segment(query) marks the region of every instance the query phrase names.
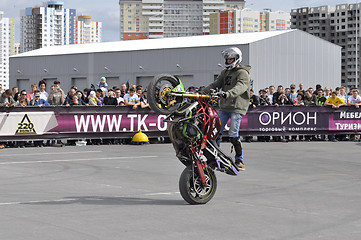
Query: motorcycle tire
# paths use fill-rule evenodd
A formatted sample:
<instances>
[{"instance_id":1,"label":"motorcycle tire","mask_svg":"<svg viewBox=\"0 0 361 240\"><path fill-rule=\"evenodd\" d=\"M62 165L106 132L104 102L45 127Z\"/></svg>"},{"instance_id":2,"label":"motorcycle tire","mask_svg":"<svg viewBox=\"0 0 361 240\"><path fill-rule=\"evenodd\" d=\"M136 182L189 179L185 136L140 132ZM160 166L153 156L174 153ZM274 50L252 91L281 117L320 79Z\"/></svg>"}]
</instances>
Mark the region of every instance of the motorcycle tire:
<instances>
[{"instance_id":1,"label":"motorcycle tire","mask_svg":"<svg viewBox=\"0 0 361 240\"><path fill-rule=\"evenodd\" d=\"M214 172L208 165L204 171L206 178L206 182L205 186L202 186L201 180L198 173L197 169L190 165L183 170L183 171L180 177L179 183L179 187L181 195L185 201L192 205L201 204L205 204L210 201L213 197L216 191L217 187L217 180L216 176ZM194 174L192 173L194 168Z\"/></svg>"},{"instance_id":2,"label":"motorcycle tire","mask_svg":"<svg viewBox=\"0 0 361 240\"><path fill-rule=\"evenodd\" d=\"M155 76L148 86L148 96L147 96L151 109L158 114L168 115L174 111L179 107L180 103L174 98L167 96L168 91L169 92L179 84L179 80L173 76L168 74L160 74Z\"/></svg>"}]
</instances>

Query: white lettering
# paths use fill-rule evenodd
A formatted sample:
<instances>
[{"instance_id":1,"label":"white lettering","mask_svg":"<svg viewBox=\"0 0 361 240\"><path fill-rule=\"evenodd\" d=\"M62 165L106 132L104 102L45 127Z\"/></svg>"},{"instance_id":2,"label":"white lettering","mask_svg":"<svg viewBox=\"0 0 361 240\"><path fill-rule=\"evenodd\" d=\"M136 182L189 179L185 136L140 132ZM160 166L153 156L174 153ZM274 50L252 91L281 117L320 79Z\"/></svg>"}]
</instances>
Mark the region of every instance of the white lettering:
<instances>
[{"instance_id":1,"label":"white lettering","mask_svg":"<svg viewBox=\"0 0 361 240\"><path fill-rule=\"evenodd\" d=\"M163 118L164 119L167 117L164 115L159 115L158 118L157 122L158 130L161 131L166 131L167 129L167 122L163 122Z\"/></svg>"},{"instance_id":2,"label":"white lettering","mask_svg":"<svg viewBox=\"0 0 361 240\"><path fill-rule=\"evenodd\" d=\"M87 115L86 118L86 122L83 114L82 116L81 114L80 119L79 121L78 116L78 115L74 115L75 125L76 123L76 128L77 132L81 132L81 128L83 128L84 133L85 132L89 131L88 130L90 115Z\"/></svg>"},{"instance_id":3,"label":"white lettering","mask_svg":"<svg viewBox=\"0 0 361 240\"><path fill-rule=\"evenodd\" d=\"M118 132L119 132L121 123L122 115L118 115L118 119L117 120L116 115L112 115L112 119L110 116L111 115L107 115L107 120L109 131L110 132L114 131L113 130L113 126L115 125L115 131ZM111 118L111 120L109 119Z\"/></svg>"},{"instance_id":4,"label":"white lettering","mask_svg":"<svg viewBox=\"0 0 361 240\"><path fill-rule=\"evenodd\" d=\"M91 120L93 129L93 132L97 132L98 125L99 127L99 131L102 132L104 131L104 127L106 122L105 119L106 119L106 115L103 115L103 116L102 120L100 115L97 115L95 121L94 119L94 115L89 115L91 116Z\"/></svg>"},{"instance_id":5,"label":"white lettering","mask_svg":"<svg viewBox=\"0 0 361 240\"><path fill-rule=\"evenodd\" d=\"M127 117L130 118L130 131L134 131L134 118L138 117L137 116L137 114L128 114Z\"/></svg>"},{"instance_id":6,"label":"white lettering","mask_svg":"<svg viewBox=\"0 0 361 240\"><path fill-rule=\"evenodd\" d=\"M301 112L296 112L293 116L293 121L296 125L300 125L304 124L304 123L306 119L305 115ZM303 118L301 122L297 122L296 120L296 116L298 115L301 115L302 117Z\"/></svg>"},{"instance_id":7,"label":"white lettering","mask_svg":"<svg viewBox=\"0 0 361 240\"><path fill-rule=\"evenodd\" d=\"M315 126L317 123L317 112L312 113L315 114L314 115L312 118L310 115L311 113L309 112L307 112L307 124L310 124L310 120L312 120L313 118Z\"/></svg>"},{"instance_id":8,"label":"white lettering","mask_svg":"<svg viewBox=\"0 0 361 240\"><path fill-rule=\"evenodd\" d=\"M148 131L148 129L146 125L145 121L148 115L149 114L145 114L142 119L142 115L138 115L138 130L141 130L142 128L142 126L144 131Z\"/></svg>"}]
</instances>

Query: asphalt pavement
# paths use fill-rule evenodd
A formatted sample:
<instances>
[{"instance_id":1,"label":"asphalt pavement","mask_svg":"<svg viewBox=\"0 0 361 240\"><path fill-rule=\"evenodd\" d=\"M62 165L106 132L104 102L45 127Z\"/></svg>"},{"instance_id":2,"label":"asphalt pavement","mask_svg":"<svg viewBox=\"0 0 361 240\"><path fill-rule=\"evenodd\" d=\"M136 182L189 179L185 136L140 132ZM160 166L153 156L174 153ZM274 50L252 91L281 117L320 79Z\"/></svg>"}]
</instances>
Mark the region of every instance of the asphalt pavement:
<instances>
[{"instance_id":1,"label":"asphalt pavement","mask_svg":"<svg viewBox=\"0 0 361 240\"><path fill-rule=\"evenodd\" d=\"M218 188L214 198L208 204L192 206L186 203L179 194L178 183L179 177L184 168L176 158L171 144L126 145L71 147L56 147L9 149L0 150L0 239L7 240L60 240L64 240L161 239L211 239L282 240L318 239L325 240L336 239L359 240L361 235L361 144L356 142L291 142L289 143L244 143L247 170L236 177L217 172ZM222 147L226 152L230 152L230 143L223 143Z\"/></svg>"}]
</instances>

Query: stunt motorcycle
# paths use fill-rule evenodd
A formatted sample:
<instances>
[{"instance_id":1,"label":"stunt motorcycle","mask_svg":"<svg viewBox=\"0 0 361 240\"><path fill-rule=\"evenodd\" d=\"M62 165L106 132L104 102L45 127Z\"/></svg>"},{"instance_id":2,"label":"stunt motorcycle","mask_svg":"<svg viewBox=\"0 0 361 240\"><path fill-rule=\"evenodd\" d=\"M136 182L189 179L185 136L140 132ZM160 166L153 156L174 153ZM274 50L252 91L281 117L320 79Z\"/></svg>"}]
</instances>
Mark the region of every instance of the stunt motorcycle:
<instances>
[{"instance_id":1,"label":"stunt motorcycle","mask_svg":"<svg viewBox=\"0 0 361 240\"><path fill-rule=\"evenodd\" d=\"M180 192L184 200L190 204L205 204L213 198L217 188L217 179L214 170L217 170L233 176L238 175L239 171L232 158L223 153L216 142L221 126L220 120L216 111L212 105L218 98L215 92L208 95L193 93L186 93L181 80L174 76L167 74L161 74L154 77L148 88L148 100L152 110L159 114L167 115L163 122L168 122L168 133L178 158L186 167L182 173L179 180L179 186Z\"/></svg>"}]
</instances>

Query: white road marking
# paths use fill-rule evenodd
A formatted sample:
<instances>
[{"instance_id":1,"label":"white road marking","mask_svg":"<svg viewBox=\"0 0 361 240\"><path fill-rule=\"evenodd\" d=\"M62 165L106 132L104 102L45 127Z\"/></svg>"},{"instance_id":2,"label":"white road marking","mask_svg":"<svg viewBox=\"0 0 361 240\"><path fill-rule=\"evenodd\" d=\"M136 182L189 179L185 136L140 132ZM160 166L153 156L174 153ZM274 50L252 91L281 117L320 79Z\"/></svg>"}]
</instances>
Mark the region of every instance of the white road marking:
<instances>
[{"instance_id":1,"label":"white road marking","mask_svg":"<svg viewBox=\"0 0 361 240\"><path fill-rule=\"evenodd\" d=\"M13 156L27 156L31 154L32 156L37 155L46 155L63 154L61 155L66 154L70 154L87 153L95 153L104 152L102 151L80 151L78 152L58 152L42 153L30 153L30 152L23 154L10 154L0 155L1 157L10 156L10 157Z\"/></svg>"},{"instance_id":2,"label":"white road marking","mask_svg":"<svg viewBox=\"0 0 361 240\"><path fill-rule=\"evenodd\" d=\"M124 159L145 158L156 158L159 156L129 156L127 157L116 157L98 158L93 158L75 159L67 159L51 160L47 160L29 161L20 161L4 162L0 162L0 165L4 165L21 164L43 163L47 163L64 162L69 162L88 161L109 160Z\"/></svg>"}]
</instances>

